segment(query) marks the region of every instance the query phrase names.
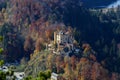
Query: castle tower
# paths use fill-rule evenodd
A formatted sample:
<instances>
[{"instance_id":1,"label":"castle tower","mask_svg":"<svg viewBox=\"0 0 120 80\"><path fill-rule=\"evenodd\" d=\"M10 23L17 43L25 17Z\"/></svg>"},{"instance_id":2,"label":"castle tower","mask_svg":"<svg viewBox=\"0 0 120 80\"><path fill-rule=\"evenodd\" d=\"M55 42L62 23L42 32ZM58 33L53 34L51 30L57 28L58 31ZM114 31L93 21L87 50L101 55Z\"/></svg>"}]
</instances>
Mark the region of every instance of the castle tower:
<instances>
[{"instance_id":1,"label":"castle tower","mask_svg":"<svg viewBox=\"0 0 120 80\"><path fill-rule=\"evenodd\" d=\"M57 42L57 34L58 33L54 32L54 44L58 43Z\"/></svg>"}]
</instances>

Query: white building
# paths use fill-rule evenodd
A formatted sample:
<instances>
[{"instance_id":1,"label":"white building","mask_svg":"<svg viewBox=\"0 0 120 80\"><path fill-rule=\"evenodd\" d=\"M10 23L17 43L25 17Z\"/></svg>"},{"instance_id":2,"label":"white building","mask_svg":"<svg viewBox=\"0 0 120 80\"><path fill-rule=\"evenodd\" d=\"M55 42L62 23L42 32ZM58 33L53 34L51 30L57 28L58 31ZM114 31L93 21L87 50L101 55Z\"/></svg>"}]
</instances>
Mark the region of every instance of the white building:
<instances>
[{"instance_id":1,"label":"white building","mask_svg":"<svg viewBox=\"0 0 120 80\"><path fill-rule=\"evenodd\" d=\"M8 67L6 66L4 66L0 68L1 71L5 72L9 71Z\"/></svg>"},{"instance_id":2,"label":"white building","mask_svg":"<svg viewBox=\"0 0 120 80\"><path fill-rule=\"evenodd\" d=\"M58 74L54 73L52 73L51 76L51 80L58 80Z\"/></svg>"},{"instance_id":3,"label":"white building","mask_svg":"<svg viewBox=\"0 0 120 80\"><path fill-rule=\"evenodd\" d=\"M24 76L25 78L25 73L23 72L14 72L14 76L17 78L14 80L23 80Z\"/></svg>"}]
</instances>

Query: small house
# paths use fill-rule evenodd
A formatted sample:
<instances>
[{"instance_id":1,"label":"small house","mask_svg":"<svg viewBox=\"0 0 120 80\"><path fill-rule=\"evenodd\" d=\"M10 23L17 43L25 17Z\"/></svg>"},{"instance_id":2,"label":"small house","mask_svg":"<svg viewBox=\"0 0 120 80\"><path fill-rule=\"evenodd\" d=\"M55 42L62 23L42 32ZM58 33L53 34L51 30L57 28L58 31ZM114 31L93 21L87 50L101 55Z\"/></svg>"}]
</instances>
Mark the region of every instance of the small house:
<instances>
[{"instance_id":1,"label":"small house","mask_svg":"<svg viewBox=\"0 0 120 80\"><path fill-rule=\"evenodd\" d=\"M58 74L57 74L53 72L51 75L51 80L58 80Z\"/></svg>"}]
</instances>

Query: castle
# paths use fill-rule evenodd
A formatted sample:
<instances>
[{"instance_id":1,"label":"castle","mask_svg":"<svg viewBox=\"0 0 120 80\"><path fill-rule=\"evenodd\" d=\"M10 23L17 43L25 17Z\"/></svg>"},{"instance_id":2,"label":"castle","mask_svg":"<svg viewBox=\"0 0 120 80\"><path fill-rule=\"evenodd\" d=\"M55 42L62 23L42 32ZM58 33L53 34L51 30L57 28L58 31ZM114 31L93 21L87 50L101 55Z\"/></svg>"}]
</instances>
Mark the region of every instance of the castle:
<instances>
[{"instance_id":1,"label":"castle","mask_svg":"<svg viewBox=\"0 0 120 80\"><path fill-rule=\"evenodd\" d=\"M56 44L57 48L56 50L58 54L61 54L68 55L70 52L71 51L74 49L73 43L74 39L72 35L72 33L71 35L68 31L66 32L65 32L61 30L62 31L58 31L54 32L54 44Z\"/></svg>"},{"instance_id":2,"label":"castle","mask_svg":"<svg viewBox=\"0 0 120 80\"><path fill-rule=\"evenodd\" d=\"M72 36L69 32L63 32L62 30L58 32L54 32L54 44L58 43L56 44L63 44L68 43L70 43L68 44L73 43L74 38Z\"/></svg>"}]
</instances>

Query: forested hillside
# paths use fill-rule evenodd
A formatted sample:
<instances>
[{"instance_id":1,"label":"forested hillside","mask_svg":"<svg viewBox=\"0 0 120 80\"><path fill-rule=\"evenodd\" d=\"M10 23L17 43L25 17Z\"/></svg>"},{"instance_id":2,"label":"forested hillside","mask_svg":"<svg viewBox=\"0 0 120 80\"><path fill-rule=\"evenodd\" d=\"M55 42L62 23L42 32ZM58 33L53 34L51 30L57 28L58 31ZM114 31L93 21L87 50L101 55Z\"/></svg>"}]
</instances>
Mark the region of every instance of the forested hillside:
<instances>
[{"instance_id":1,"label":"forested hillside","mask_svg":"<svg viewBox=\"0 0 120 80\"><path fill-rule=\"evenodd\" d=\"M87 65L89 62L89 66L94 67L92 64L96 64L102 66L101 70L105 71L108 78L108 75L112 75L111 73L115 72L115 74L120 73L120 38L120 7L108 9L89 9L84 7L84 2L77 0L0 0L0 31L0 36L3 40L0 44L0 46L4 48L4 57L5 61L13 61L18 60L19 62L22 57L26 57L30 60L29 64L32 60L36 61L37 59L36 57L45 59L43 61L51 55L47 56L46 57L47 53L46 51L46 55L39 54L35 54L36 49L39 53L43 53L45 52L40 52L45 49L45 44L52 40L53 40L53 32L59 29L63 29L67 30L68 28L72 28L75 39L80 46L81 46L86 43L91 45L92 49L97 53L94 55L96 59L93 63L87 58L84 59L81 55L84 51L82 47L82 52L78 54L79 56L73 55L76 57L71 57L68 59L72 59L76 58L73 63L75 62L78 63L82 64L82 60L83 62L85 61ZM26 71L29 69L29 65L32 66L35 64L38 66L41 64L33 63L32 65L32 63L27 66ZM68 68L62 67L63 71L67 71ZM71 68L69 65L73 64L72 63L66 64L66 66ZM61 56L58 57L58 62L61 60ZM54 57L56 55L52 55L50 59ZM33 57L30 58L31 53ZM75 64L75 66L79 66L80 65ZM63 61L64 65L66 61ZM57 64L57 63L52 63L54 64L52 65ZM46 64L41 65L41 66L45 65ZM59 71L59 67L57 67L58 69ZM106 80L109 80L110 76L109 78ZM58 64L62 64L62 62L61 63ZM89 49L88 52L89 54ZM35 56L38 55L40 56ZM107 70L102 70L105 69ZM32 74L35 72L31 73ZM69 76L72 77L74 76Z\"/></svg>"}]
</instances>

